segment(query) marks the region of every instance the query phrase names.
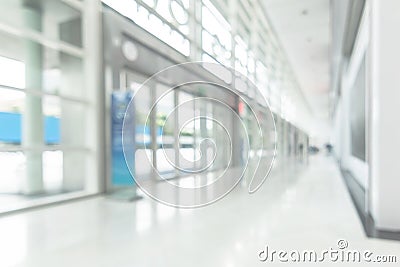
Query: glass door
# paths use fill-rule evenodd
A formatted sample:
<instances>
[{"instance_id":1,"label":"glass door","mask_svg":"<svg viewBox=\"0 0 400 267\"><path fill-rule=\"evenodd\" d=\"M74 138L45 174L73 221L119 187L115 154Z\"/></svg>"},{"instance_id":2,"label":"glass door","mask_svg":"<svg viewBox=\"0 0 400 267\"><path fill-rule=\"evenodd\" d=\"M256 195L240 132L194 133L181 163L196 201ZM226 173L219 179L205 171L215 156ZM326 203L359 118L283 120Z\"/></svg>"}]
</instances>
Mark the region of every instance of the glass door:
<instances>
[{"instance_id":1,"label":"glass door","mask_svg":"<svg viewBox=\"0 0 400 267\"><path fill-rule=\"evenodd\" d=\"M177 166L176 157L177 154L174 147L175 141L175 135L176 131L175 126L175 116L177 116L175 109L175 90L172 90L167 86L157 82L156 87L156 97L153 102L154 103L155 115L154 117L155 121L155 132L156 154L155 158L158 175L158 177L166 179L174 177L176 175L175 171Z\"/></svg>"},{"instance_id":2,"label":"glass door","mask_svg":"<svg viewBox=\"0 0 400 267\"><path fill-rule=\"evenodd\" d=\"M147 77L131 71L125 70L127 90L132 90L136 94L139 90L143 90L140 95L140 99L133 97L133 104L135 107L135 150L135 178L142 179L148 179L152 173L153 155L153 143L151 132L151 124L149 121L150 118L148 112L151 108L152 98L152 91L154 89L147 86L142 86Z\"/></svg>"}]
</instances>

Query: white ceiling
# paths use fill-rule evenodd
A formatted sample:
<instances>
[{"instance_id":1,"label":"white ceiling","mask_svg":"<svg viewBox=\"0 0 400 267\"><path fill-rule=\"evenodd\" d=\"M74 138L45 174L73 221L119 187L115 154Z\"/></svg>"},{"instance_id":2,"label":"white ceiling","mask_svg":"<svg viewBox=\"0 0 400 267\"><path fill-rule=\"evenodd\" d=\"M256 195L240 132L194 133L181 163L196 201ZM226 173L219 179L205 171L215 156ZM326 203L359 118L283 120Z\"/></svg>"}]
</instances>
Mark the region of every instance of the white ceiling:
<instances>
[{"instance_id":1,"label":"white ceiling","mask_svg":"<svg viewBox=\"0 0 400 267\"><path fill-rule=\"evenodd\" d=\"M294 71L304 95L316 119L326 121L329 117L330 59L330 0L262 0L265 4L266 11L275 30L288 56L288 59Z\"/></svg>"}]
</instances>

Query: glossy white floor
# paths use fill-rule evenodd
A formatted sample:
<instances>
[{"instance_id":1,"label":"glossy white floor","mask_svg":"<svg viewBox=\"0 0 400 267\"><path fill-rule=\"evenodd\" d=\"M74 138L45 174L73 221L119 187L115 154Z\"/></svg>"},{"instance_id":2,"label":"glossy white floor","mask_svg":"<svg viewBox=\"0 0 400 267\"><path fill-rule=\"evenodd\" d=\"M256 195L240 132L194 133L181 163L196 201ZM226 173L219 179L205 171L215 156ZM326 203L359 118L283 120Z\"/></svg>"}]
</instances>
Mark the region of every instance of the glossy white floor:
<instances>
[{"instance_id":1,"label":"glossy white floor","mask_svg":"<svg viewBox=\"0 0 400 267\"><path fill-rule=\"evenodd\" d=\"M309 167L292 166L278 167L259 192L253 195L248 195L245 189L240 187L225 198L210 206L193 210L184 210L163 206L147 198L133 203L116 202L102 197L26 212L0 218L0 266L114 266L120 267L135 266L249 266L286 265L278 262L260 262L257 255L266 245L273 250L315 250L319 252L331 248L337 249L337 241L342 238L348 241L349 249L369 250L376 255L396 255L400 260L400 242L366 238L348 193L342 180L338 169L332 160L323 156L311 158ZM285 264L291 266L309 266L310 263ZM327 261L324 266L338 264ZM395 266L400 263L386 265ZM316 267L322 265L313 263Z\"/></svg>"}]
</instances>

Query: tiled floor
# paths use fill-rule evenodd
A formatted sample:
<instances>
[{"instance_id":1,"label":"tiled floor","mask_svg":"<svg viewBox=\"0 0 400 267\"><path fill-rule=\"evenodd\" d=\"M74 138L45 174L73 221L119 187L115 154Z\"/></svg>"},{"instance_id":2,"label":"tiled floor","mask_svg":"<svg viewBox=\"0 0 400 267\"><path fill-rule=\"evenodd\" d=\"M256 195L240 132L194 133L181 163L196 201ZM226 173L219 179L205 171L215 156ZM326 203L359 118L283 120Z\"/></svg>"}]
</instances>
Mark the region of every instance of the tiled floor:
<instances>
[{"instance_id":1,"label":"tiled floor","mask_svg":"<svg viewBox=\"0 0 400 267\"><path fill-rule=\"evenodd\" d=\"M337 241L344 238L349 244L348 249L363 251L367 249L377 255L396 255L400 261L400 242L366 238L350 198L338 169L332 160L323 156L318 156L311 159L308 167L294 165L277 167L273 174L256 194L249 195L244 187L239 187L229 195L215 204L199 209L176 209L159 204L147 198L131 203L119 202L101 197L27 212L0 218L0 266L36 266L40 267L83 266L141 267L158 266L278 266L320 266L320 263L298 263L260 262L257 255L267 245L272 250L314 250L319 253L330 248L337 249ZM334 266L338 264L326 261L323 266ZM386 263L382 265L395 266L399 265ZM377 266L373 262L368 266ZM348 263L338 265L353 265Z\"/></svg>"}]
</instances>

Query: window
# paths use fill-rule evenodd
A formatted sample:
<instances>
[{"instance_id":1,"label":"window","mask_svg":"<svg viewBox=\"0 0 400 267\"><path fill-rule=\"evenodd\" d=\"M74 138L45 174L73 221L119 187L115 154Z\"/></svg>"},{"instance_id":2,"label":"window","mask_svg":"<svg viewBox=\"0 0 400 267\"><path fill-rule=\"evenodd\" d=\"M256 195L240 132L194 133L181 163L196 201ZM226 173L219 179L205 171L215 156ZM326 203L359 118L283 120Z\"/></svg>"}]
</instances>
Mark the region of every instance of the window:
<instances>
[{"instance_id":1,"label":"window","mask_svg":"<svg viewBox=\"0 0 400 267\"><path fill-rule=\"evenodd\" d=\"M67 2L56 0L48 2L34 1L37 5L28 5L26 1L4 0L0 15L0 38L2 42L0 52L0 168L3 174L0 183L0 193L18 194L13 200L30 201L32 195L48 196L71 192L85 192L86 177L96 166L95 156L88 144L92 140L95 127L90 95L84 86L85 82L84 67L85 54L82 33L82 13L83 3L78 2L70 6ZM17 208L19 203L8 203ZM3 205L0 210L8 210Z\"/></svg>"},{"instance_id":2,"label":"window","mask_svg":"<svg viewBox=\"0 0 400 267\"><path fill-rule=\"evenodd\" d=\"M130 19L149 32L184 55L189 57L190 53L190 43L188 39L189 29L189 14L187 10L189 7L189 0L179 0L163 1L149 0L145 1L125 0L103 0L103 2L123 15Z\"/></svg>"},{"instance_id":3,"label":"window","mask_svg":"<svg viewBox=\"0 0 400 267\"><path fill-rule=\"evenodd\" d=\"M262 92L277 99L270 99L274 104L275 110L279 109L281 101L281 92L285 89L283 80L289 81L294 84L293 88L298 88L296 79L291 72L287 72L284 68L289 68L289 63L267 20L259 9L263 8L260 3L237 0L236 9L232 10L227 0L172 0L168 1L154 0L102 0L108 6L130 19L143 28L184 55L195 61L200 60L207 62L217 63L234 68L243 74L253 83L262 88ZM222 78L229 83L235 80L236 88L246 94L251 86L247 81L239 81L231 78ZM231 58L234 53L235 58Z\"/></svg>"},{"instance_id":4,"label":"window","mask_svg":"<svg viewBox=\"0 0 400 267\"><path fill-rule=\"evenodd\" d=\"M227 66L231 66L231 50L232 52L231 28L229 24L220 12L212 5L210 1L204 0L202 10L202 47L206 53L203 54L203 60L206 61L216 62L212 58L216 58L216 61Z\"/></svg>"}]
</instances>

